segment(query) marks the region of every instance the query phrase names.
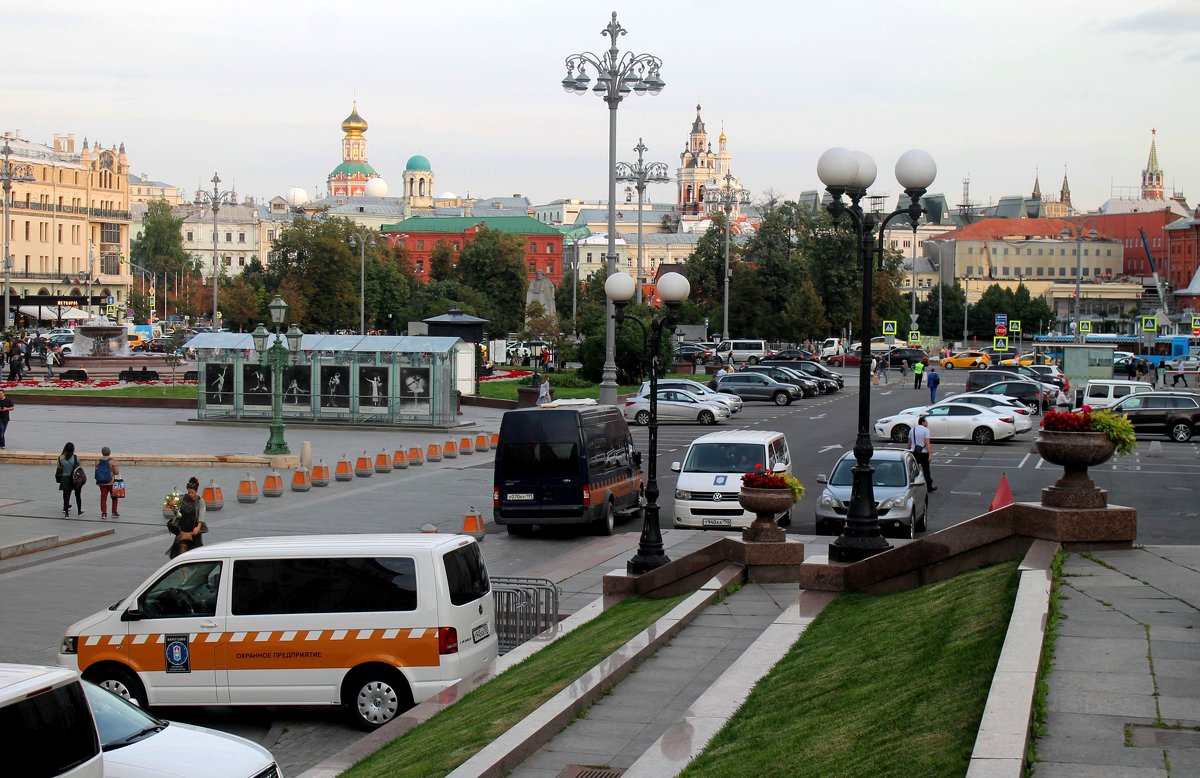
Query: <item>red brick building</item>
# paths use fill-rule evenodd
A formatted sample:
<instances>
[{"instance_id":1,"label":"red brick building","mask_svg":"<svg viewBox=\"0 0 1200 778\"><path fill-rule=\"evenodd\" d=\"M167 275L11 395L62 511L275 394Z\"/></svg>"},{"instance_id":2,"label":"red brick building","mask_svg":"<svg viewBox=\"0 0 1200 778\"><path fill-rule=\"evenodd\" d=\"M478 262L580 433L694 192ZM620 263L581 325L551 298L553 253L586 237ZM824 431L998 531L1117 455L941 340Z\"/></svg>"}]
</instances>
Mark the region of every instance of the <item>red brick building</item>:
<instances>
[{"instance_id":1,"label":"red brick building","mask_svg":"<svg viewBox=\"0 0 1200 778\"><path fill-rule=\"evenodd\" d=\"M481 228L517 235L526 245L526 261L531 281L539 270L557 286L563 278L563 237L561 232L531 217L525 216L507 216L497 217L474 216L470 217L413 217L397 223L382 225L381 231L387 239L389 247L403 248L415 274L423 282L429 281L431 255L435 246L443 240L456 252L475 239Z\"/></svg>"},{"instance_id":2,"label":"red brick building","mask_svg":"<svg viewBox=\"0 0 1200 778\"><path fill-rule=\"evenodd\" d=\"M1179 290L1190 287L1200 265L1200 208L1196 208L1191 218L1175 220L1164 229L1170 273L1170 281ZM1186 300L1182 295L1177 299L1181 305L1188 306L1200 311L1200 296L1189 296Z\"/></svg>"}]
</instances>

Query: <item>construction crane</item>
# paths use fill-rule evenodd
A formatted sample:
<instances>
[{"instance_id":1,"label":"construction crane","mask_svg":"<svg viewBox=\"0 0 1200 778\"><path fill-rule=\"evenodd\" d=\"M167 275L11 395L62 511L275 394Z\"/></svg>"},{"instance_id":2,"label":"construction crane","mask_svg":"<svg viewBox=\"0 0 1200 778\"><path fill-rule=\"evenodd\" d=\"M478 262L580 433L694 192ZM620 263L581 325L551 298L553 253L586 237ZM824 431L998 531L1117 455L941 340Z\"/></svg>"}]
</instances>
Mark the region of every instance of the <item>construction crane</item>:
<instances>
[{"instance_id":1,"label":"construction crane","mask_svg":"<svg viewBox=\"0 0 1200 778\"><path fill-rule=\"evenodd\" d=\"M1147 236L1143 228L1139 228L1140 237L1152 272L1152 275L1160 302L1160 311L1166 316L1169 312L1169 306L1164 282L1162 280L1159 273L1150 248Z\"/></svg>"}]
</instances>

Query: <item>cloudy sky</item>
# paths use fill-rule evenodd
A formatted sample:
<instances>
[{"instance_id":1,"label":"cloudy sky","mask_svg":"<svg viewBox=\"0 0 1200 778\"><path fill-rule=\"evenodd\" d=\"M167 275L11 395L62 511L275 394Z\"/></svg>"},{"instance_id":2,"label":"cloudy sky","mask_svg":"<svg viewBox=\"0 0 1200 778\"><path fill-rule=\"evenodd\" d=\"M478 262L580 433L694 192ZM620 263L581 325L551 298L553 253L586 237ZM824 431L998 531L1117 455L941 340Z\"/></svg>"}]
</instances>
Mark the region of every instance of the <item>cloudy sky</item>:
<instances>
[{"instance_id":1,"label":"cloudy sky","mask_svg":"<svg viewBox=\"0 0 1200 778\"><path fill-rule=\"evenodd\" d=\"M789 198L818 186L814 163L825 148L840 145L870 152L882 171L876 192L895 195L893 160L907 148L925 147L939 163L936 190L958 204L966 176L976 202L1030 192L1036 170L1045 193L1057 193L1066 167L1077 207L1091 209L1139 184L1154 126L1167 186L1200 200L1200 103L1192 92L1200 77L1200 4L1192 0L1084 0L902 3L862 0L856 3L683 1L588 3L536 0L440 3L376 2L158 2L61 0L6 9L0 124L32 141L49 143L55 131L126 146L133 171L193 189L217 171L242 194L268 198L298 184L313 194L340 159L340 125L357 93L359 113L369 122L369 160L397 192L407 157L421 152L433 163L436 191L481 197L523 193L536 204L565 196L596 200L606 195L607 108L595 95L565 95L560 86L567 54L606 49L602 31L614 9L626 31L620 50L661 56L666 88L660 96L628 97L618 112L618 160L629 160L640 135L650 149L646 158L676 167L699 100L714 145L724 121L735 173L757 197L770 190ZM674 201L673 185L651 187L652 200Z\"/></svg>"}]
</instances>

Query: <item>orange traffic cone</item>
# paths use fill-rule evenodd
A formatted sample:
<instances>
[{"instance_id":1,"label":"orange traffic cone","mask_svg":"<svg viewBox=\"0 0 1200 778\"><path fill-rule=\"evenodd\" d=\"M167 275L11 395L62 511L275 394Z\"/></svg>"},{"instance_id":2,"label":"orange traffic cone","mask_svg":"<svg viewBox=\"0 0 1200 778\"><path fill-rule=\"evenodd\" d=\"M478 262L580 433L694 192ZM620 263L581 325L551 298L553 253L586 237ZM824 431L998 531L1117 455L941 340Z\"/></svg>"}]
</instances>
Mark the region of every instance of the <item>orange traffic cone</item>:
<instances>
[{"instance_id":1,"label":"orange traffic cone","mask_svg":"<svg viewBox=\"0 0 1200 778\"><path fill-rule=\"evenodd\" d=\"M283 491L283 481L282 476L278 473L273 471L265 477L262 494L267 497L278 497L282 495Z\"/></svg>"},{"instance_id":2,"label":"orange traffic cone","mask_svg":"<svg viewBox=\"0 0 1200 778\"><path fill-rule=\"evenodd\" d=\"M308 468L300 467L293 472L291 483L291 490L298 492L306 492L310 490L312 486L311 472Z\"/></svg>"},{"instance_id":3,"label":"orange traffic cone","mask_svg":"<svg viewBox=\"0 0 1200 778\"><path fill-rule=\"evenodd\" d=\"M444 445L443 453L446 458L458 458L458 451L457 446L453 440L447 440Z\"/></svg>"},{"instance_id":4,"label":"orange traffic cone","mask_svg":"<svg viewBox=\"0 0 1200 778\"><path fill-rule=\"evenodd\" d=\"M238 503L249 504L256 503L259 498L260 492L257 482L248 472L246 478L240 481L237 496Z\"/></svg>"},{"instance_id":5,"label":"orange traffic cone","mask_svg":"<svg viewBox=\"0 0 1200 778\"><path fill-rule=\"evenodd\" d=\"M437 443L431 443L428 447L425 457L426 460L430 462L438 462L442 460L442 449Z\"/></svg>"},{"instance_id":6,"label":"orange traffic cone","mask_svg":"<svg viewBox=\"0 0 1200 778\"><path fill-rule=\"evenodd\" d=\"M419 466L424 464L424 455L421 448L413 446L409 448L408 456L409 466Z\"/></svg>"},{"instance_id":7,"label":"orange traffic cone","mask_svg":"<svg viewBox=\"0 0 1200 778\"><path fill-rule=\"evenodd\" d=\"M354 474L358 477L364 478L369 477L373 474L374 470L372 464L371 458L364 451L362 456L357 457L354 468Z\"/></svg>"},{"instance_id":8,"label":"orange traffic cone","mask_svg":"<svg viewBox=\"0 0 1200 778\"><path fill-rule=\"evenodd\" d=\"M485 535L484 520L479 511L472 505L470 509L464 517L463 526L460 534L467 534L479 540L483 539Z\"/></svg>"},{"instance_id":9,"label":"orange traffic cone","mask_svg":"<svg viewBox=\"0 0 1200 778\"><path fill-rule=\"evenodd\" d=\"M344 454L336 464L334 476L336 481L344 482L353 480L354 476L351 464Z\"/></svg>"},{"instance_id":10,"label":"orange traffic cone","mask_svg":"<svg viewBox=\"0 0 1200 778\"><path fill-rule=\"evenodd\" d=\"M481 452L487 452L489 448L488 436L480 434L476 437L475 446L475 450Z\"/></svg>"},{"instance_id":11,"label":"orange traffic cone","mask_svg":"<svg viewBox=\"0 0 1200 778\"><path fill-rule=\"evenodd\" d=\"M210 479L209 485L203 488L202 497L207 511L220 511L223 507L223 494L220 486L215 484L214 480Z\"/></svg>"},{"instance_id":12,"label":"orange traffic cone","mask_svg":"<svg viewBox=\"0 0 1200 778\"><path fill-rule=\"evenodd\" d=\"M468 455L473 454L474 452L472 441L470 437L464 437L460 439L459 448L461 454Z\"/></svg>"},{"instance_id":13,"label":"orange traffic cone","mask_svg":"<svg viewBox=\"0 0 1200 778\"><path fill-rule=\"evenodd\" d=\"M380 454L376 454L374 468L376 473L389 473L393 470L392 463L392 458L387 454L386 450L381 450Z\"/></svg>"},{"instance_id":14,"label":"orange traffic cone","mask_svg":"<svg viewBox=\"0 0 1200 778\"><path fill-rule=\"evenodd\" d=\"M396 449L393 454L392 464L394 469L405 469L408 467L408 463L405 451L402 449Z\"/></svg>"},{"instance_id":15,"label":"orange traffic cone","mask_svg":"<svg viewBox=\"0 0 1200 778\"><path fill-rule=\"evenodd\" d=\"M313 466L311 477L311 482L314 487L324 487L328 485L330 480L329 466L323 464L323 460L319 460L317 464Z\"/></svg>"},{"instance_id":16,"label":"orange traffic cone","mask_svg":"<svg viewBox=\"0 0 1200 778\"><path fill-rule=\"evenodd\" d=\"M1007 480L1006 474L1002 474L1001 480L988 509L990 512L1015 503L1010 486Z\"/></svg>"}]
</instances>

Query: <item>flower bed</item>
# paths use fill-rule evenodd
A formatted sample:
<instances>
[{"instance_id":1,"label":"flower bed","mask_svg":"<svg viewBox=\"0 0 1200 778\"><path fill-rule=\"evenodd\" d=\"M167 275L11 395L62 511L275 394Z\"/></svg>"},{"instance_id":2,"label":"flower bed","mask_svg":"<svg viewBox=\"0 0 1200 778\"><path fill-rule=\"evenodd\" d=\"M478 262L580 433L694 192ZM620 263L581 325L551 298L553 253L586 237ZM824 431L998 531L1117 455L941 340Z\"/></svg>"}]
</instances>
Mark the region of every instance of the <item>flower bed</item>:
<instances>
[{"instance_id":1,"label":"flower bed","mask_svg":"<svg viewBox=\"0 0 1200 778\"><path fill-rule=\"evenodd\" d=\"M76 391L104 390L127 385L150 386L197 386L197 381L170 380L152 381L138 381L125 383L112 379L81 381L57 379L27 379L19 381L0 381L0 389L8 390L17 389L58 389Z\"/></svg>"},{"instance_id":2,"label":"flower bed","mask_svg":"<svg viewBox=\"0 0 1200 778\"><path fill-rule=\"evenodd\" d=\"M517 369L495 369L492 375L479 377L481 382L498 381L508 381L525 379L533 375L533 371Z\"/></svg>"}]
</instances>

